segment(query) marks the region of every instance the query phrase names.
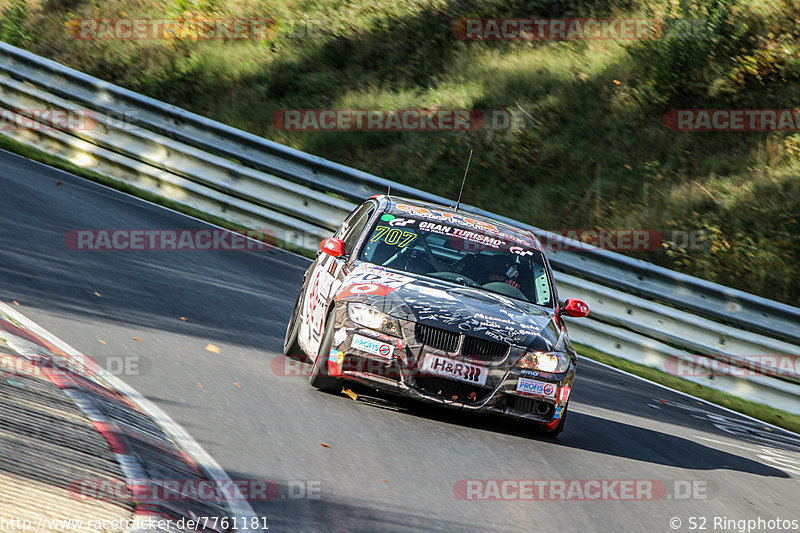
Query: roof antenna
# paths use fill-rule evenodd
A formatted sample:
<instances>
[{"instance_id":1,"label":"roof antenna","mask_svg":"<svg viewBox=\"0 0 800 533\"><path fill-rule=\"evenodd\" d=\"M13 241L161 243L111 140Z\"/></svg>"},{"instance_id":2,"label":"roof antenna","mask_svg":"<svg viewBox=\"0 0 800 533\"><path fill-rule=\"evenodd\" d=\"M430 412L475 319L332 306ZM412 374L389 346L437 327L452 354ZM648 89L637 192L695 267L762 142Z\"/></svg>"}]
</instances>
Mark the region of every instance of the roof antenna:
<instances>
[{"instance_id":1,"label":"roof antenna","mask_svg":"<svg viewBox=\"0 0 800 533\"><path fill-rule=\"evenodd\" d=\"M471 149L463 178L457 201L455 208L456 212L459 208L461 198L467 174L470 164L473 150Z\"/></svg>"},{"instance_id":2,"label":"roof antenna","mask_svg":"<svg viewBox=\"0 0 800 533\"><path fill-rule=\"evenodd\" d=\"M391 196L391 184L389 184L387 190L387 196Z\"/></svg>"}]
</instances>

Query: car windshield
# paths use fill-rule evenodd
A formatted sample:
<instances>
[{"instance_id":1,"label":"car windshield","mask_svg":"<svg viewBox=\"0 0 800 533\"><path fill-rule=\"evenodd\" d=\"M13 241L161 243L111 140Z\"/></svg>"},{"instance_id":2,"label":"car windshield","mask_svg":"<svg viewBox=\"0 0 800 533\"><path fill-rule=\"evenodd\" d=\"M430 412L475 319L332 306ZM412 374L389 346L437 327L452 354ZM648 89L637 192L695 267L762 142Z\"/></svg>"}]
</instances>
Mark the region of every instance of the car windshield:
<instances>
[{"instance_id":1,"label":"car windshield","mask_svg":"<svg viewBox=\"0 0 800 533\"><path fill-rule=\"evenodd\" d=\"M375 225L359 257L363 261L398 270L427 276L470 287L478 288L508 297L543 306L552 307L552 292L542 252L516 241L508 235L500 235L479 229L469 230L438 221L408 217L396 217L391 214L384 214Z\"/></svg>"}]
</instances>

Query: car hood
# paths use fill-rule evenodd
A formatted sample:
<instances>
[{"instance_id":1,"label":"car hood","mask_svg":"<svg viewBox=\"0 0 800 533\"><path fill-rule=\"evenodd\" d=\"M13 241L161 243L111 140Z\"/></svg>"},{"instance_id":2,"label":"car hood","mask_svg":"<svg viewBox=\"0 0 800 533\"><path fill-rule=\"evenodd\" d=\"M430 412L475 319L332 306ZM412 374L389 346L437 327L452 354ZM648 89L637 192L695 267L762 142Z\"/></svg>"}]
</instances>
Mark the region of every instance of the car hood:
<instances>
[{"instance_id":1,"label":"car hood","mask_svg":"<svg viewBox=\"0 0 800 533\"><path fill-rule=\"evenodd\" d=\"M553 350L559 339L559 329L555 323L555 311L481 289L471 288L430 278L402 272L398 272L362 263L355 268L345 279L336 299L365 301L385 313L395 317L473 336L538 350Z\"/></svg>"}]
</instances>

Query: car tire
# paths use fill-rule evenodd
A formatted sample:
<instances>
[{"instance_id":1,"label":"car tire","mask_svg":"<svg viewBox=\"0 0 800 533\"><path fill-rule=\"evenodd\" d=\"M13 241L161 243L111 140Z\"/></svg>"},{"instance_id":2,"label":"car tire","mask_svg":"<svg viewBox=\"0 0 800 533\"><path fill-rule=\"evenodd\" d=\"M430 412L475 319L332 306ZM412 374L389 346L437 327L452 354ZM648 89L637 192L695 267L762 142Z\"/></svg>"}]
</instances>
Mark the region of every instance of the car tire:
<instances>
[{"instance_id":1,"label":"car tire","mask_svg":"<svg viewBox=\"0 0 800 533\"><path fill-rule=\"evenodd\" d=\"M283 352L285 356L292 358L304 358L306 355L298 341L300 326L300 309L302 294L301 290L301 294L298 298L294 306L286 333L284 343Z\"/></svg>"},{"instance_id":2,"label":"car tire","mask_svg":"<svg viewBox=\"0 0 800 533\"><path fill-rule=\"evenodd\" d=\"M564 407L561 418L558 424L555 428L551 430L545 428L539 429L539 434L543 437L550 439L556 439L563 430L564 428L568 412L568 404Z\"/></svg>"},{"instance_id":3,"label":"car tire","mask_svg":"<svg viewBox=\"0 0 800 533\"><path fill-rule=\"evenodd\" d=\"M331 309L326 320L326 326L324 334L320 344L319 352L314 362L309 379L309 383L314 387L324 392L338 392L340 389L340 379L332 376L330 376L328 366L329 356L335 328L334 319L334 309Z\"/></svg>"}]
</instances>

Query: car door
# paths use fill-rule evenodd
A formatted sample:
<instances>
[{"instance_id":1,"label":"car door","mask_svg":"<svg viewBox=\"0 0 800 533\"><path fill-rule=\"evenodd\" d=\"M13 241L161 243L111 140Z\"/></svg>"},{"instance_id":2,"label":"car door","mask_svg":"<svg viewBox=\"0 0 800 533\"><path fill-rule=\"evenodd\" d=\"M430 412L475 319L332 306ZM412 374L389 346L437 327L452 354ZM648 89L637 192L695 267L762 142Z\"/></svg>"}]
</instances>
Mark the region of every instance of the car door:
<instances>
[{"instance_id":1,"label":"car door","mask_svg":"<svg viewBox=\"0 0 800 533\"><path fill-rule=\"evenodd\" d=\"M298 341L304 350L312 359L316 359L325 329L327 315L334 296L339 289L346 274L351 254L365 228L377 208L376 202L370 200L356 208L346 219L334 235L345 242L345 257L334 257L326 253L320 253L312 266L306 287L306 292L301 311L301 323L298 337Z\"/></svg>"}]
</instances>

